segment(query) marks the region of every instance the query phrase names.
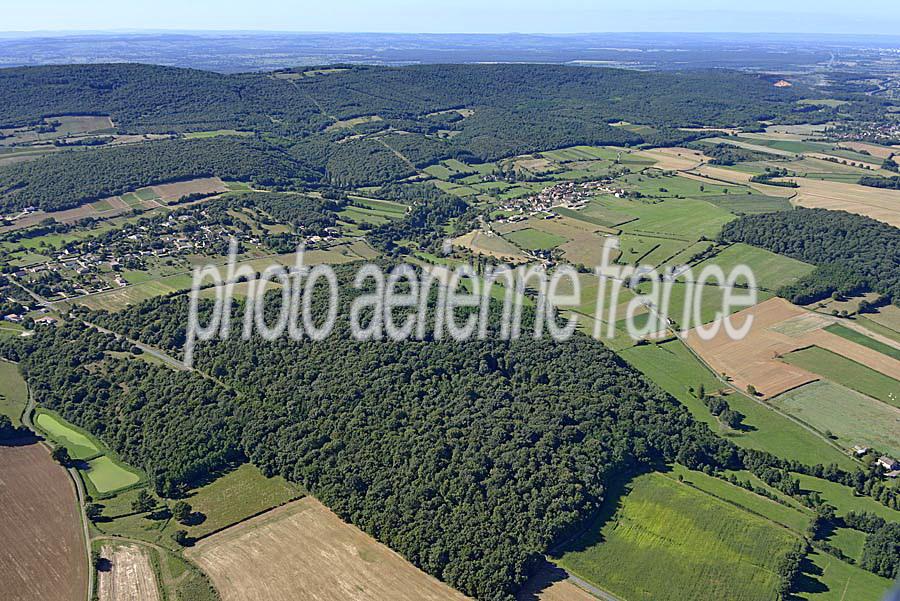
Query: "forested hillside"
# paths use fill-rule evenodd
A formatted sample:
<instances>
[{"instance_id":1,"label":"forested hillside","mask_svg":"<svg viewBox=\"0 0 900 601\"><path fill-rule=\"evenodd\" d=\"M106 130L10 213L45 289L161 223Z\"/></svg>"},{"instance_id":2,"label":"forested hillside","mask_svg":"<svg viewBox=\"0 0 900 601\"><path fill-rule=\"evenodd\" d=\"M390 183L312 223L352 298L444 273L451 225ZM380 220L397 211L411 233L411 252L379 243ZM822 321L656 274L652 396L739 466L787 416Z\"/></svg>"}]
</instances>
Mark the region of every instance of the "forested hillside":
<instances>
[{"instance_id":1,"label":"forested hillside","mask_svg":"<svg viewBox=\"0 0 900 601\"><path fill-rule=\"evenodd\" d=\"M372 534L430 573L478 599L509 601L546 552L596 512L606 495L609 480L674 461L694 470L748 469L771 486L791 495L798 485L789 472L806 473L854 487L862 495L871 490L872 475L783 461L765 452L739 449L694 420L686 409L595 340L579 335L564 344L545 339L451 341L357 342L349 335L347 319L353 268L338 268L342 303L335 332L323 342L232 338L200 344L195 353L196 372L180 372L107 355L103 351L127 351L121 342L78 324L37 330L33 337L0 341L0 355L20 361L39 402L94 433L133 464L147 471L159 493L174 497L229 461L250 460L269 474L279 474L304 486L343 518ZM184 295L153 299L119 313L77 311L90 320L178 355L183 344L189 302ZM273 323L282 293L271 291L266 306L267 322ZM208 321L212 300L200 306L200 323ZM312 314L321 316L325 309L318 296L312 300ZM898 499L890 492L881 502L895 506ZM233 319L239 320L243 306L236 301Z\"/></svg>"},{"instance_id":2,"label":"forested hillside","mask_svg":"<svg viewBox=\"0 0 900 601\"><path fill-rule=\"evenodd\" d=\"M567 344L527 338L517 341L366 343L352 341L343 318L336 333L321 343L232 339L198 347L197 366L237 391L237 396L194 373L151 368L140 362L103 358L103 350L122 350L115 340L79 325L42 329L26 342L3 342L3 354L21 361L39 402L97 434L129 461L151 473L158 490L170 495L228 459L245 455L268 473L278 473L307 487L340 515L363 528L428 571L479 599L508 599L553 542L596 510L604 495L609 477L677 457L691 465L731 465L738 460L733 447L693 420L682 407L596 341L581 336ZM91 314L91 318L120 328L175 352L182 339L187 300L183 296L152 301L128 314ZM354 272L341 270L342 282ZM268 307L278 310L274 297Z\"/></svg>"},{"instance_id":3,"label":"forested hillside","mask_svg":"<svg viewBox=\"0 0 900 601\"><path fill-rule=\"evenodd\" d=\"M33 161L19 163L0 169L0 211L33 206L49 211L70 208L102 198L127 192L145 186L200 177L218 176L224 179L252 181L264 185L284 184L295 178L306 181L318 179L320 175L286 152L260 141L226 137L206 140L167 140L88 151L71 151L55 154Z\"/></svg>"},{"instance_id":4,"label":"forested hillside","mask_svg":"<svg viewBox=\"0 0 900 601\"><path fill-rule=\"evenodd\" d=\"M124 64L0 69L0 127L43 126L43 118L61 115L110 115L118 133L172 133L237 130L259 134L256 141L217 139L147 143L92 152L85 141L80 152L66 152L34 162L0 168L0 211L32 205L48 210L67 208L144 185L191 176L214 175L273 183L296 180L348 187L384 184L413 174L420 168L451 156L474 162L580 144L607 145L672 145L707 135L678 127L755 125L762 119L790 118L801 91L776 88L758 76L722 71L668 73L537 65L422 65L398 68L351 66L329 69L327 74L307 76L302 70L265 74L227 75L146 65ZM643 134L608 125L621 120L650 125Z\"/></svg>"},{"instance_id":5,"label":"forested hillside","mask_svg":"<svg viewBox=\"0 0 900 601\"><path fill-rule=\"evenodd\" d=\"M835 291L844 294L869 289L880 293L900 306L900 229L873 219L842 211L801 208L793 211L744 216L725 225L721 235L722 239L733 242L743 242L816 265L819 269L779 293L799 304L807 304L829 296Z\"/></svg>"}]
</instances>

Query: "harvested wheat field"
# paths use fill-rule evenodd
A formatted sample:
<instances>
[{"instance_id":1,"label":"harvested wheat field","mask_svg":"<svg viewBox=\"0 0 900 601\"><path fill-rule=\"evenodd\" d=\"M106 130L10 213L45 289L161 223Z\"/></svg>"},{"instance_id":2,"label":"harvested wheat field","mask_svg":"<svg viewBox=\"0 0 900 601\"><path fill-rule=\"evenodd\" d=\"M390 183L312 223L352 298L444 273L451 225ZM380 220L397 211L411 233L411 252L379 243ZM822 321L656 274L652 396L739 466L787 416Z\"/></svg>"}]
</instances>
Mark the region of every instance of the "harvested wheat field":
<instances>
[{"instance_id":1,"label":"harvested wheat field","mask_svg":"<svg viewBox=\"0 0 900 601\"><path fill-rule=\"evenodd\" d=\"M900 372L900 362L880 352L848 340L825 330L836 319L801 309L780 298L774 298L732 315L734 326L739 327L747 316L753 315L754 322L748 335L743 340L731 340L722 329L712 340L702 341L694 329L689 332L686 341L717 373L726 373L740 389L744 389L752 384L763 397L771 397L818 379L816 375L780 360L780 356L796 350L812 346L820 347L867 366L890 377L896 378Z\"/></svg>"},{"instance_id":2,"label":"harvested wheat field","mask_svg":"<svg viewBox=\"0 0 900 601\"><path fill-rule=\"evenodd\" d=\"M795 178L799 186L798 193L792 200L793 204L804 207L834 210L841 210L862 215L885 222L896 227L900 227L900 191L868 187L850 183Z\"/></svg>"},{"instance_id":3,"label":"harvested wheat field","mask_svg":"<svg viewBox=\"0 0 900 601\"><path fill-rule=\"evenodd\" d=\"M754 321L747 336L740 340L732 340L722 328L715 337L707 341L702 340L695 329L690 331L685 341L695 351L718 373L726 373L738 388L744 389L752 384L763 397L771 397L819 378L803 369L778 361L779 356L803 346L796 334L775 330L794 318L799 329L822 327L831 323L824 318L804 311L777 297L731 315L732 323L739 328L747 317L752 315Z\"/></svg>"},{"instance_id":4,"label":"harvested wheat field","mask_svg":"<svg viewBox=\"0 0 900 601\"><path fill-rule=\"evenodd\" d=\"M896 153L896 150L888 147L862 142L841 142L838 146L859 152L860 151L864 151L869 152L872 156L883 159L891 155Z\"/></svg>"},{"instance_id":5,"label":"harvested wheat field","mask_svg":"<svg viewBox=\"0 0 900 601\"><path fill-rule=\"evenodd\" d=\"M64 469L51 459L49 451L42 445L33 443L19 446L0 446L0 542L0 596L5 601L82 601L87 597L88 579L88 562L80 513L72 481Z\"/></svg>"},{"instance_id":6,"label":"harvested wheat field","mask_svg":"<svg viewBox=\"0 0 900 601\"><path fill-rule=\"evenodd\" d=\"M526 262L529 258L522 251L498 234L479 230L475 230L453 240L453 244L460 247L467 248L476 254L488 256L503 261L516 262Z\"/></svg>"},{"instance_id":7,"label":"harvested wheat field","mask_svg":"<svg viewBox=\"0 0 900 601\"><path fill-rule=\"evenodd\" d=\"M146 553L136 545L124 545L115 547L104 545L101 552L102 557L109 561L109 568L99 571L98 591L100 601L159 601L160 597L155 576L148 557Z\"/></svg>"},{"instance_id":8,"label":"harvested wheat field","mask_svg":"<svg viewBox=\"0 0 900 601\"><path fill-rule=\"evenodd\" d=\"M314 498L306 497L203 539L185 554L206 572L224 601L380 601L452 601L468 599L436 579L420 571L400 556L355 527L347 524Z\"/></svg>"},{"instance_id":9,"label":"harvested wheat field","mask_svg":"<svg viewBox=\"0 0 900 601\"><path fill-rule=\"evenodd\" d=\"M217 177L209 177L152 186L153 191L165 202L170 202L175 201L186 195L197 193L202 194L208 194L219 193L227 191L225 184Z\"/></svg>"},{"instance_id":10,"label":"harvested wheat field","mask_svg":"<svg viewBox=\"0 0 900 601\"><path fill-rule=\"evenodd\" d=\"M658 148L636 152L635 155L651 159L657 162L654 167L665 170L687 170L696 168L705 163L710 159L699 151L681 147L670 147L668 148Z\"/></svg>"}]
</instances>

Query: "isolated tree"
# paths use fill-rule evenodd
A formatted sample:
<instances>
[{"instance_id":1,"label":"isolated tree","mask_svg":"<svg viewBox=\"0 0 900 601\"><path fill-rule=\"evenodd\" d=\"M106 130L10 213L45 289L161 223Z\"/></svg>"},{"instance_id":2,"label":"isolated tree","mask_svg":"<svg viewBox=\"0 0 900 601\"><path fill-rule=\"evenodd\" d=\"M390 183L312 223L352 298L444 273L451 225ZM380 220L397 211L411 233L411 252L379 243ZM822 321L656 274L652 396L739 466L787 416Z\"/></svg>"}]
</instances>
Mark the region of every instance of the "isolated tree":
<instances>
[{"instance_id":1,"label":"isolated tree","mask_svg":"<svg viewBox=\"0 0 900 601\"><path fill-rule=\"evenodd\" d=\"M172 511L172 515L179 523L185 523L190 517L192 513L192 508L190 504L184 501L179 501L174 504Z\"/></svg>"},{"instance_id":2,"label":"isolated tree","mask_svg":"<svg viewBox=\"0 0 900 601\"><path fill-rule=\"evenodd\" d=\"M172 536L174 541L181 546L188 546L190 540L188 532L184 530L177 530Z\"/></svg>"},{"instance_id":3,"label":"isolated tree","mask_svg":"<svg viewBox=\"0 0 900 601\"><path fill-rule=\"evenodd\" d=\"M754 385L751 384L747 386L746 390L748 394L754 397L758 395L758 392Z\"/></svg>"},{"instance_id":4,"label":"isolated tree","mask_svg":"<svg viewBox=\"0 0 900 601\"><path fill-rule=\"evenodd\" d=\"M706 395L705 391L705 387L702 383L699 385L698 392L698 398L702 400L703 399L704 399Z\"/></svg>"},{"instance_id":5,"label":"isolated tree","mask_svg":"<svg viewBox=\"0 0 900 601\"><path fill-rule=\"evenodd\" d=\"M142 489L139 493L137 498L131 503L132 510L137 513L143 513L152 510L156 503L153 498L146 489Z\"/></svg>"},{"instance_id":6,"label":"isolated tree","mask_svg":"<svg viewBox=\"0 0 900 601\"><path fill-rule=\"evenodd\" d=\"M68 451L65 447L60 446L55 448L54 448L51 454L52 459L56 461L64 467L68 467L71 463L71 458Z\"/></svg>"},{"instance_id":7,"label":"isolated tree","mask_svg":"<svg viewBox=\"0 0 900 601\"><path fill-rule=\"evenodd\" d=\"M95 521L101 517L103 509L102 505L95 503L89 503L85 505L85 513L88 519L92 521Z\"/></svg>"}]
</instances>

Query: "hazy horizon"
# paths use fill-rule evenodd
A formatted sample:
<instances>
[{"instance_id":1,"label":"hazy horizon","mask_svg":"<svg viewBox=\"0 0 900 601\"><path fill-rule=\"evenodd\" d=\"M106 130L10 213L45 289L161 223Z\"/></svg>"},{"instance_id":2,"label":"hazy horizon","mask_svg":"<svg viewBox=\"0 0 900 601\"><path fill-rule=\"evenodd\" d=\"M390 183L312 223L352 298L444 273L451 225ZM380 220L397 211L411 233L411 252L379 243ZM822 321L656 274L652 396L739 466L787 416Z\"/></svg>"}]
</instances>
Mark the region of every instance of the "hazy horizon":
<instances>
[{"instance_id":1,"label":"hazy horizon","mask_svg":"<svg viewBox=\"0 0 900 601\"><path fill-rule=\"evenodd\" d=\"M250 4L233 0L200 0L188 3L176 0L123 4L109 0L92 0L76 3L65 0L38 0L25 4L13 4L4 8L4 30L11 32L114 32L134 30L304 32L327 33L431 33L464 34L521 32L550 34L691 32L696 33L767 33L891 35L900 30L900 17L893 3L882 0L853 6L836 0L798 0L788 5L777 0L760 0L748 6L725 5L715 0L687 0L674 7L665 0L641 0L625 5L578 0L560 0L552 6L533 0L497 0L488 3L478 0L458 0L451 4L422 3L409 0L374 3L363 0L341 0L329 3L298 3L285 0L258 0Z\"/></svg>"}]
</instances>

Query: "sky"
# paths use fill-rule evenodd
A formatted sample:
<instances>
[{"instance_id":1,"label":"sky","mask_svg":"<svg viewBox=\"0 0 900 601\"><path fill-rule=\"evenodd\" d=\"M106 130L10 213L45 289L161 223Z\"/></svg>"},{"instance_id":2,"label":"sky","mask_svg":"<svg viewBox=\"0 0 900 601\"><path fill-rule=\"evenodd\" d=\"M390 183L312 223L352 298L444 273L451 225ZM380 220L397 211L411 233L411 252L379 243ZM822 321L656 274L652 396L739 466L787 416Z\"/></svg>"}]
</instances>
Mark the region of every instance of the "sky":
<instances>
[{"instance_id":1,"label":"sky","mask_svg":"<svg viewBox=\"0 0 900 601\"><path fill-rule=\"evenodd\" d=\"M900 7L896 0L870 0L863 3L840 0L755 0L748 2L704 0L403 0L377 2L362 0L50 0L4 0L0 6L0 31L179 29L184 30L242 30L346 32L449 33L503 33L674 32L763 32L897 34L900 30Z\"/></svg>"}]
</instances>

